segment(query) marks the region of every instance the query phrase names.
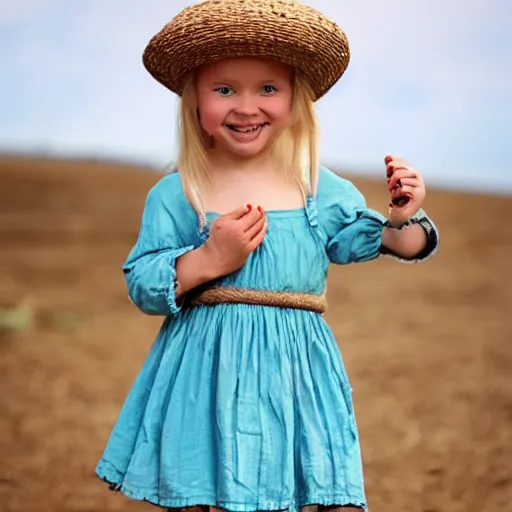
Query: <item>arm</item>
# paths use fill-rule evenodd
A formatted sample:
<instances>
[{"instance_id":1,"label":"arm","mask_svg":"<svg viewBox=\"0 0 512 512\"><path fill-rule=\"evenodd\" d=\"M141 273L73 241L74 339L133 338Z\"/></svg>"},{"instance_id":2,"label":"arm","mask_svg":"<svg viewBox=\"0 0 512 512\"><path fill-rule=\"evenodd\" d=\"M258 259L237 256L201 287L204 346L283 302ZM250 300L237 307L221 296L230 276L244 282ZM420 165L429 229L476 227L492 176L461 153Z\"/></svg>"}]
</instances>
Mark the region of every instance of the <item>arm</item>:
<instances>
[{"instance_id":1,"label":"arm","mask_svg":"<svg viewBox=\"0 0 512 512\"><path fill-rule=\"evenodd\" d=\"M317 201L319 218L322 235L325 239L327 254L331 262L338 264L369 261L384 254L404 262L415 262L424 261L436 252L438 243L438 235L435 226L425 213L421 210L404 222L394 217L399 213L409 215L407 210L393 209L392 223L381 214L367 207L365 199L353 184L322 167L320 174Z\"/></svg>"},{"instance_id":2,"label":"arm","mask_svg":"<svg viewBox=\"0 0 512 512\"><path fill-rule=\"evenodd\" d=\"M197 215L187 204L178 181L178 174L173 174L161 180L148 194L138 239L123 267L129 295L133 303L145 313L155 315L174 315L181 310L182 304L177 300L198 286L233 272L242 267L248 257L263 241L266 231L266 216L263 210L244 206L232 212L219 217L210 225L210 235L205 243L197 247L191 244L189 234L197 228Z\"/></svg>"},{"instance_id":3,"label":"arm","mask_svg":"<svg viewBox=\"0 0 512 512\"><path fill-rule=\"evenodd\" d=\"M185 253L178 259L176 267L177 278L176 297L180 297L200 285L236 271L244 265L249 255L263 242L267 230L266 215L261 208L254 209L250 206L244 206L218 218L211 224L210 235L204 245L195 250Z\"/></svg>"},{"instance_id":4,"label":"arm","mask_svg":"<svg viewBox=\"0 0 512 512\"><path fill-rule=\"evenodd\" d=\"M437 250L438 244L438 233L436 227L424 212L420 209L416 214L399 228L394 228L388 221L384 223L382 238L382 245L380 249L381 254L388 255L404 261L422 261L434 255Z\"/></svg>"},{"instance_id":5,"label":"arm","mask_svg":"<svg viewBox=\"0 0 512 512\"><path fill-rule=\"evenodd\" d=\"M175 290L177 285L176 274L176 262L183 255L193 250L194 246L186 236L189 224L195 228L194 220L187 218L187 211L183 206L176 176L171 175L161 180L148 194L137 241L123 266L123 270L130 300L144 313L152 315L174 315L181 309L176 301Z\"/></svg>"},{"instance_id":6,"label":"arm","mask_svg":"<svg viewBox=\"0 0 512 512\"><path fill-rule=\"evenodd\" d=\"M383 226L382 239L382 245L384 249L381 253L391 253L404 259L411 259L422 252L425 248L427 244L427 239L423 230L418 224L416 224L407 229L400 230L390 227Z\"/></svg>"},{"instance_id":7,"label":"arm","mask_svg":"<svg viewBox=\"0 0 512 512\"><path fill-rule=\"evenodd\" d=\"M213 264L212 260L208 256L205 246L201 247L186 253L179 257L176 264L177 284L175 291L176 300L182 298L186 293L203 284L221 277L217 266Z\"/></svg>"},{"instance_id":8,"label":"arm","mask_svg":"<svg viewBox=\"0 0 512 512\"><path fill-rule=\"evenodd\" d=\"M400 260L409 261L418 261L426 259L435 253L438 245L438 234L437 230L432 222L420 207L426 195L426 191L423 179L419 172L408 165L402 158L387 156L385 160L388 180L388 186L391 193L391 200L388 219L383 226L381 253L393 256Z\"/></svg>"}]
</instances>

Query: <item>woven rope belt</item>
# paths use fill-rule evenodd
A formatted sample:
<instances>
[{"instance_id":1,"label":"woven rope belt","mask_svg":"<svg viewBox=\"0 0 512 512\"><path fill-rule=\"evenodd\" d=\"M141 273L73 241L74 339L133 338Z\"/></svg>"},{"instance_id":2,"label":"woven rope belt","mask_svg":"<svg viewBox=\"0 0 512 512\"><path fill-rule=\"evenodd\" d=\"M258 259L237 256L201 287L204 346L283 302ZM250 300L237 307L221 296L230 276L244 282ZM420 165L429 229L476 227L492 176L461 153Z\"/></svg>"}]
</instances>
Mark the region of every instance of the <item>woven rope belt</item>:
<instances>
[{"instance_id":1,"label":"woven rope belt","mask_svg":"<svg viewBox=\"0 0 512 512\"><path fill-rule=\"evenodd\" d=\"M217 287L204 290L193 297L190 302L191 306L204 305L227 304L239 304L258 305L283 308L301 309L316 312L321 314L325 312L327 308L327 302L324 295L317 295L302 293L281 292L225 287Z\"/></svg>"}]
</instances>

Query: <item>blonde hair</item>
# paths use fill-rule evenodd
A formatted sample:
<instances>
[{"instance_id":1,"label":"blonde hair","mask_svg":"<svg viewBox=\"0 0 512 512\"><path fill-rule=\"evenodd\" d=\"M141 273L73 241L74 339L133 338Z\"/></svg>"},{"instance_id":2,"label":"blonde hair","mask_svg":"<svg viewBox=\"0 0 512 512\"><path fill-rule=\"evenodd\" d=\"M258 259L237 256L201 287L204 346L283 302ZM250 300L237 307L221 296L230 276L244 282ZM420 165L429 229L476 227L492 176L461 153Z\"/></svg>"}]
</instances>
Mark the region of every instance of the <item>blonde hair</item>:
<instances>
[{"instance_id":1,"label":"blonde hair","mask_svg":"<svg viewBox=\"0 0 512 512\"><path fill-rule=\"evenodd\" d=\"M295 72L290 123L271 146L271 153L286 175L297 182L304 196L316 194L318 174L318 123L314 107L313 92L307 81L300 73ZM205 135L199 122L193 75L185 87L180 102L178 127L179 137L179 152L177 160L177 168L180 174L185 196L196 211L202 224L206 223L206 215L200 194L207 186L210 176Z\"/></svg>"}]
</instances>

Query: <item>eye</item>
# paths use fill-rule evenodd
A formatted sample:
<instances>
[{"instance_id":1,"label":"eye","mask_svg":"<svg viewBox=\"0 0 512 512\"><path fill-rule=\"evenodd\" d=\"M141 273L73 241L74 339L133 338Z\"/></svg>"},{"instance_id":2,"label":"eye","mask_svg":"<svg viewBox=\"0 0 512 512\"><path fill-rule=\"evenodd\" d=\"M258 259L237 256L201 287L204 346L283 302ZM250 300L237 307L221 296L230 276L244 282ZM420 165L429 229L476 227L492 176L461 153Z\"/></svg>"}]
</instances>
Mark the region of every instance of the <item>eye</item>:
<instances>
[{"instance_id":1,"label":"eye","mask_svg":"<svg viewBox=\"0 0 512 512\"><path fill-rule=\"evenodd\" d=\"M230 88L225 86L224 87L220 87L214 90L217 92L221 95L224 96L230 96L233 92L234 91Z\"/></svg>"},{"instance_id":2,"label":"eye","mask_svg":"<svg viewBox=\"0 0 512 512\"><path fill-rule=\"evenodd\" d=\"M275 92L276 92L276 88L272 85L268 85L268 84L263 86L263 93L266 94L271 94Z\"/></svg>"}]
</instances>

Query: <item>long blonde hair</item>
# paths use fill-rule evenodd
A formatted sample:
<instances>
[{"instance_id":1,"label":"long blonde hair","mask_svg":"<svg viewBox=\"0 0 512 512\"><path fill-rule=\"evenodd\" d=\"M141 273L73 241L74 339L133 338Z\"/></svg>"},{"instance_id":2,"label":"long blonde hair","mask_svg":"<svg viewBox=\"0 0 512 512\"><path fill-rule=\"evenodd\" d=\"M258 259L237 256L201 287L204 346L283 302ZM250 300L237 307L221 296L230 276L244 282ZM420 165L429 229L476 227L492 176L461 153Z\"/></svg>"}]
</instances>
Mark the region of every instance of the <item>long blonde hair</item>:
<instances>
[{"instance_id":1,"label":"long blonde hair","mask_svg":"<svg viewBox=\"0 0 512 512\"><path fill-rule=\"evenodd\" d=\"M273 143L271 153L285 174L297 182L304 196L316 194L318 174L318 123L314 107L312 90L305 78L297 72L295 72L290 124ZM206 215L200 194L207 186L210 176L205 138L197 113L197 103L194 84L194 77L191 77L184 90L180 102L178 128L179 134L179 152L177 160L177 168L180 174L185 196L196 211L202 224L206 222Z\"/></svg>"}]
</instances>

